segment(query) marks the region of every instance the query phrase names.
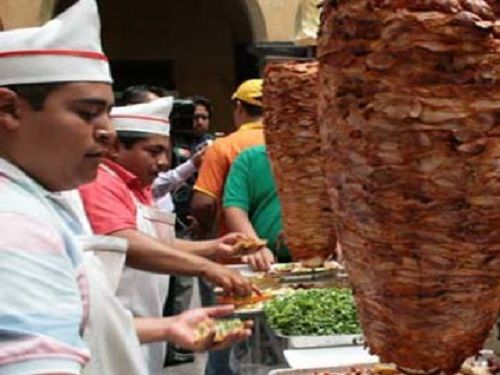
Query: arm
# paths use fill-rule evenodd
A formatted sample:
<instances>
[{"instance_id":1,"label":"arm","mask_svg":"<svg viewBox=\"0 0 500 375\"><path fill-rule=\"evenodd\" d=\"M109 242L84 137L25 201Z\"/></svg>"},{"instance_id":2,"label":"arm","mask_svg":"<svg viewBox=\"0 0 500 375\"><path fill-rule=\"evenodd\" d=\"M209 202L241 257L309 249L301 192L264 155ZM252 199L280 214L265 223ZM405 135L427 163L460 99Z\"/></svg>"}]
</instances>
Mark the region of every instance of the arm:
<instances>
[{"instance_id":1,"label":"arm","mask_svg":"<svg viewBox=\"0 0 500 375\"><path fill-rule=\"evenodd\" d=\"M248 213L254 205L252 195L252 187L255 182L249 177L252 164L252 157L248 150L242 153L234 162L231 168L226 181L223 199L224 213L227 226L232 231L240 232L250 237L259 238L252 224ZM242 261L249 264L254 270L261 271L268 271L275 259L271 250L266 247L253 254L242 257Z\"/></svg>"},{"instance_id":2,"label":"arm","mask_svg":"<svg viewBox=\"0 0 500 375\"><path fill-rule=\"evenodd\" d=\"M134 229L125 229L110 234L128 240L129 246L126 259L126 264L131 267L142 270L159 273L193 276L201 276L221 287L228 293L234 293L240 295L246 295L251 293L252 287L249 281L236 272L223 266L204 258L182 251L173 248L153 238Z\"/></svg>"},{"instance_id":3,"label":"arm","mask_svg":"<svg viewBox=\"0 0 500 375\"><path fill-rule=\"evenodd\" d=\"M238 231L250 237L258 238L258 236L249 220L247 212L237 207L226 207L224 210L227 225L231 231ZM275 257L269 248L265 247L262 249L257 251L256 253L242 257L242 261L249 264L251 268L257 271L268 271L273 263L275 262Z\"/></svg>"},{"instance_id":4,"label":"arm","mask_svg":"<svg viewBox=\"0 0 500 375\"><path fill-rule=\"evenodd\" d=\"M224 210L226 220L229 230L243 233L249 237L255 238L259 237L255 231L250 221L248 216L248 212L238 207L225 207Z\"/></svg>"},{"instance_id":5,"label":"arm","mask_svg":"<svg viewBox=\"0 0 500 375\"><path fill-rule=\"evenodd\" d=\"M175 238L174 243L175 248L184 251L200 256L209 258L215 256L217 251L217 246L218 244L217 240L192 241L183 239Z\"/></svg>"},{"instance_id":6,"label":"arm","mask_svg":"<svg viewBox=\"0 0 500 375\"><path fill-rule=\"evenodd\" d=\"M194 189L194 192L191 204L191 212L198 222L197 238L201 239L212 238L214 237L217 221L218 201L222 198L224 184L229 168L229 163L220 149L221 147L220 142L216 141L213 145L208 148L205 154Z\"/></svg>"},{"instance_id":7,"label":"arm","mask_svg":"<svg viewBox=\"0 0 500 375\"><path fill-rule=\"evenodd\" d=\"M146 271L169 274L190 275L195 275L204 277L223 288L228 292L242 295L250 293L251 289L250 283L238 273L219 265L204 258L186 252L180 251L137 230L136 225L136 212L135 205L127 188L110 179L108 174L101 173L93 183L80 188L80 192L87 215L96 234L111 235L126 239L129 244L126 260L126 264L131 267Z\"/></svg>"},{"instance_id":8,"label":"arm","mask_svg":"<svg viewBox=\"0 0 500 375\"><path fill-rule=\"evenodd\" d=\"M233 246L237 243L237 241L243 237L247 237L244 232L234 232L213 240L197 241L193 241L175 238L174 246L178 249L192 253L201 256L208 257L223 258L237 256L239 255L237 246Z\"/></svg>"},{"instance_id":9,"label":"arm","mask_svg":"<svg viewBox=\"0 0 500 375\"><path fill-rule=\"evenodd\" d=\"M191 159L180 165L174 169L164 172L160 173L153 183L152 188L153 194L156 199L163 197L166 193L172 192L179 188L182 184L192 176L193 176L197 169L193 161Z\"/></svg>"},{"instance_id":10,"label":"arm","mask_svg":"<svg viewBox=\"0 0 500 375\"><path fill-rule=\"evenodd\" d=\"M191 309L179 315L167 318L134 318L137 333L141 344L154 342L165 341L187 349L196 351L217 350L227 347L250 336L252 323L246 322L244 330L239 331L229 334L223 342L217 344L213 342L213 334L208 337L207 340L199 341L196 338L196 330L199 324L207 321L211 321L215 318L224 317L230 315L234 312L234 307L229 305L207 308Z\"/></svg>"},{"instance_id":11,"label":"arm","mask_svg":"<svg viewBox=\"0 0 500 375\"><path fill-rule=\"evenodd\" d=\"M196 237L200 239L213 238L215 235L217 211L217 200L213 197L201 191L194 191L194 192L191 204L191 215L196 218L197 224Z\"/></svg>"}]
</instances>

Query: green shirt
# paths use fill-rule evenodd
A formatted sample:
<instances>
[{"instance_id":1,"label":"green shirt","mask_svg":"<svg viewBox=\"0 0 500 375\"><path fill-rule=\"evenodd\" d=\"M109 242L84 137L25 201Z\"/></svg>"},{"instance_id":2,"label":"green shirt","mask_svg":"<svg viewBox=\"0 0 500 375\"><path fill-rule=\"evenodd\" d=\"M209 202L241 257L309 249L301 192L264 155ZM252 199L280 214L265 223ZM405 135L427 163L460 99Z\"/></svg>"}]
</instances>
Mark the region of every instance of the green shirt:
<instances>
[{"instance_id":1,"label":"green shirt","mask_svg":"<svg viewBox=\"0 0 500 375\"><path fill-rule=\"evenodd\" d=\"M223 201L224 208L231 207L237 207L247 212L251 223L260 238L268 240L268 246L280 261L289 261L290 256L288 250L283 247L276 249L276 243L283 228L280 202L277 194L277 190L265 146L259 145L242 151L232 164L230 171L226 180Z\"/></svg>"}]
</instances>

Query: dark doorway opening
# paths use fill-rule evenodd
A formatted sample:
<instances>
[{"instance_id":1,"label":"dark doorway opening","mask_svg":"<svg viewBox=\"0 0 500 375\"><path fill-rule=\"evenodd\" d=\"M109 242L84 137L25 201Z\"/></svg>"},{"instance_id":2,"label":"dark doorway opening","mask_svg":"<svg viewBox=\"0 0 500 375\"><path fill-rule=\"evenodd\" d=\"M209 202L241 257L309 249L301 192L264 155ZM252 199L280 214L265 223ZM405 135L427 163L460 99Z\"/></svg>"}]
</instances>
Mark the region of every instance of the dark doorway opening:
<instances>
[{"instance_id":1,"label":"dark doorway opening","mask_svg":"<svg viewBox=\"0 0 500 375\"><path fill-rule=\"evenodd\" d=\"M144 60L123 60L115 59L111 61L111 68L114 81L114 87L115 91L121 91L129 86L143 84L161 86L170 90L176 89L173 75L172 62L171 60L156 60L152 61Z\"/></svg>"},{"instance_id":2,"label":"dark doorway opening","mask_svg":"<svg viewBox=\"0 0 500 375\"><path fill-rule=\"evenodd\" d=\"M127 1L124 7L121 0L99 0L103 29L103 47L110 59L115 82L114 89L119 92L126 86L141 84L151 84L163 86L177 92L180 97L201 95L210 99L214 108L214 117L211 123L212 131L231 131L233 127L232 109L230 99L236 85L243 80L258 76L258 61L250 47L254 41L252 16L256 11L250 12L246 4L257 0L219 0L216 7L214 1L196 0L170 1L155 0Z\"/></svg>"},{"instance_id":3,"label":"dark doorway opening","mask_svg":"<svg viewBox=\"0 0 500 375\"><path fill-rule=\"evenodd\" d=\"M259 77L259 60L255 52L254 44L250 43L243 44L237 44L235 47L235 70L234 85L236 86L245 80Z\"/></svg>"}]
</instances>

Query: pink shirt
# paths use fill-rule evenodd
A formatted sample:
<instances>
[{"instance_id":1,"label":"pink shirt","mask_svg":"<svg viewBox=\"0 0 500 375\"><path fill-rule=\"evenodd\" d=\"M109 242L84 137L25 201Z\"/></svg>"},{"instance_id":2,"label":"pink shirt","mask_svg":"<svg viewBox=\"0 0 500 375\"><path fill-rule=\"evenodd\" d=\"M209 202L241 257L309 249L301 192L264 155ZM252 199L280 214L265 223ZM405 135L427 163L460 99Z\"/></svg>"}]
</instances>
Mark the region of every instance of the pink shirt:
<instances>
[{"instance_id":1,"label":"pink shirt","mask_svg":"<svg viewBox=\"0 0 500 375\"><path fill-rule=\"evenodd\" d=\"M93 230L95 234L106 235L117 231L129 229L137 229L136 220L136 205L132 195L141 203L147 205L152 205L152 198L151 189L142 187L138 178L133 174L118 164L111 161L107 160L104 165L100 166L96 180L89 184L85 185L79 189L85 210Z\"/></svg>"}]
</instances>

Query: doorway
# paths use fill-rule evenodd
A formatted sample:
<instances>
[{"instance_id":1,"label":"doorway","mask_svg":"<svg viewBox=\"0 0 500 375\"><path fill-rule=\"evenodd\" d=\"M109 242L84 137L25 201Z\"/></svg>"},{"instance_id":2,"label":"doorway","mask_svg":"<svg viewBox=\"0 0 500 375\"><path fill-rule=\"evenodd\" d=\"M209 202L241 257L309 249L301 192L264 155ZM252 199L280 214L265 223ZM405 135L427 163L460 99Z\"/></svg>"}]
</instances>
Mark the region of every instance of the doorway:
<instances>
[{"instance_id":1,"label":"doorway","mask_svg":"<svg viewBox=\"0 0 500 375\"><path fill-rule=\"evenodd\" d=\"M122 88L130 84L150 83L164 86L168 89L177 91L181 96L204 95L214 103L213 131L229 132L233 130L230 97L236 85L246 78L255 78L259 71L258 62L252 48L257 34L254 29L254 25L264 22L251 19L257 14L255 9L250 9L248 5L257 6L256 0L191 0L175 1L153 0L130 1L124 6L124 0L108 0L99 2L103 27L103 41L106 52L110 58L113 71L117 73L115 78L116 86Z\"/></svg>"}]
</instances>

